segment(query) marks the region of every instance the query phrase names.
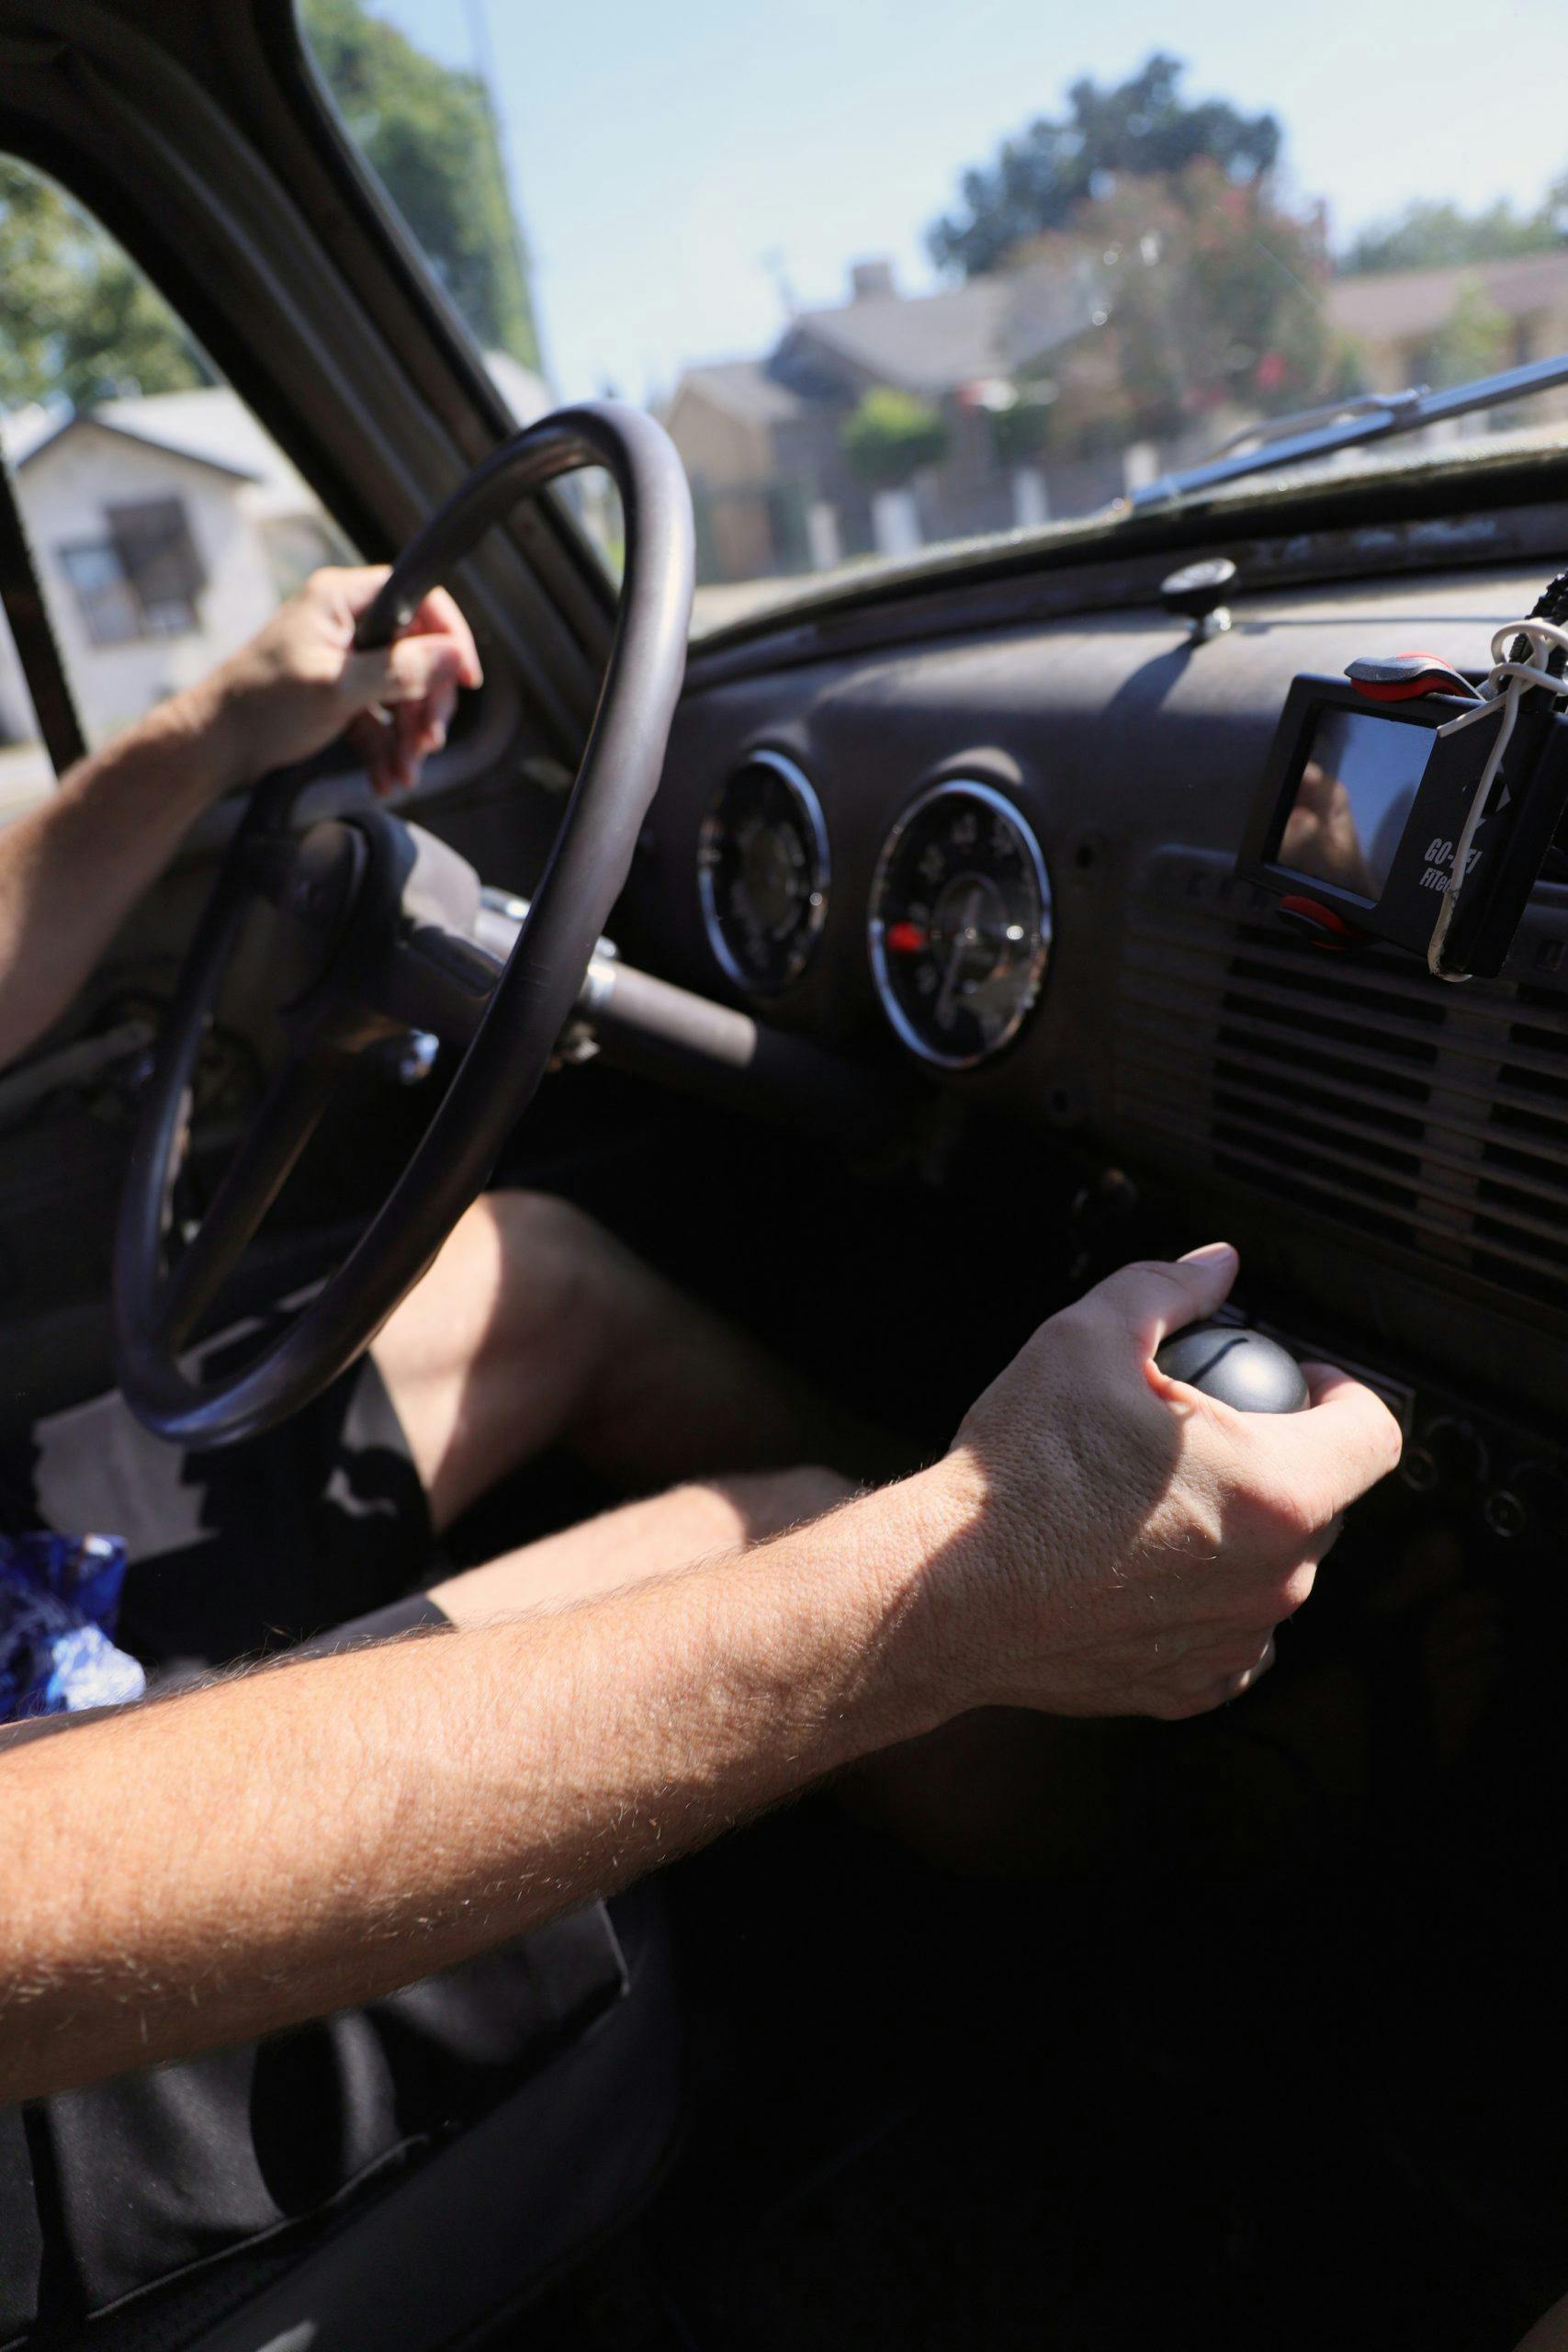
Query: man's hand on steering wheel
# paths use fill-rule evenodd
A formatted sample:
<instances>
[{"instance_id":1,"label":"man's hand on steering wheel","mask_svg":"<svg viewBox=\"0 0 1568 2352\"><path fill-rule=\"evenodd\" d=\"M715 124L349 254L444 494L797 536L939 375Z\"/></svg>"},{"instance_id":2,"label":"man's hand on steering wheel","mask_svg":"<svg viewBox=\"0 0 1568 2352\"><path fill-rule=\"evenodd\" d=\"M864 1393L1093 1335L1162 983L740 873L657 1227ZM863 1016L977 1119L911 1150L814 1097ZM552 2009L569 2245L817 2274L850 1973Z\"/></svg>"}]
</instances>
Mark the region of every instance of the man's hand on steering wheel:
<instances>
[{"instance_id":1,"label":"man's hand on steering wheel","mask_svg":"<svg viewBox=\"0 0 1568 2352\"><path fill-rule=\"evenodd\" d=\"M423 759L442 747L460 688L479 686L482 673L471 632L450 594L437 587L423 596L406 629L389 645L367 652L354 650L355 627L389 577L389 566L321 569L213 674L219 740L225 747L215 785L220 791L249 787L273 770L307 759L345 730L380 796L412 788Z\"/></svg>"}]
</instances>

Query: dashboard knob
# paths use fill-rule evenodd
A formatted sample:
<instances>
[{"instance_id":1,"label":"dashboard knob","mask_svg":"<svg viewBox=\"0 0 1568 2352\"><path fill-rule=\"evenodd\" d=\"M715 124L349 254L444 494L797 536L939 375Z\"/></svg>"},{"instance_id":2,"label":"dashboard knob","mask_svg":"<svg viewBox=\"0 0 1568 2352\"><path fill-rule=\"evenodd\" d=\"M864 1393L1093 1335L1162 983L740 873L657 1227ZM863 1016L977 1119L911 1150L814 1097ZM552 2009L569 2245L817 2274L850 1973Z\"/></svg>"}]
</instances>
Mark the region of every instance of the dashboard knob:
<instances>
[{"instance_id":1,"label":"dashboard knob","mask_svg":"<svg viewBox=\"0 0 1568 2352\"><path fill-rule=\"evenodd\" d=\"M1238 576L1236 564L1228 558L1219 557L1191 562L1167 576L1161 582L1160 597L1167 610L1193 623L1191 639L1195 645L1231 628L1231 617L1226 600Z\"/></svg>"},{"instance_id":2,"label":"dashboard knob","mask_svg":"<svg viewBox=\"0 0 1568 2352\"><path fill-rule=\"evenodd\" d=\"M1505 1486L1494 1489L1485 1501L1484 1517L1493 1532L1508 1541L1526 1534L1561 1547L1568 1534L1568 1485L1557 1465L1542 1461L1529 1461L1515 1466Z\"/></svg>"},{"instance_id":3,"label":"dashboard knob","mask_svg":"<svg viewBox=\"0 0 1568 2352\"><path fill-rule=\"evenodd\" d=\"M1241 1326L1208 1323L1192 1326L1168 1338L1156 1352L1155 1363L1162 1372L1242 1412L1292 1412L1304 1408L1310 1401L1308 1385L1295 1359L1281 1346L1256 1331Z\"/></svg>"},{"instance_id":4,"label":"dashboard knob","mask_svg":"<svg viewBox=\"0 0 1568 2352\"><path fill-rule=\"evenodd\" d=\"M1451 1492L1474 1493L1486 1485L1490 1470L1490 1455L1484 1440L1471 1422L1456 1415L1444 1415L1431 1420L1421 1432L1421 1441L1432 1459L1435 1469L1435 1484Z\"/></svg>"}]
</instances>

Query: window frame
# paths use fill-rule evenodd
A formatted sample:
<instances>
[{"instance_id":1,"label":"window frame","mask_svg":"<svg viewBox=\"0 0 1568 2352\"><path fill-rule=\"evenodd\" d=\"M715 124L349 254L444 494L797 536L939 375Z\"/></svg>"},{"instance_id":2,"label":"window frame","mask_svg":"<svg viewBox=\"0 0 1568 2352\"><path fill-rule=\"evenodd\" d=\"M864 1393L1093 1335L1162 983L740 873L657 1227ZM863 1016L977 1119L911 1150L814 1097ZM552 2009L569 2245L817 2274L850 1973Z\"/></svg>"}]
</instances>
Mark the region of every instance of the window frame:
<instances>
[{"instance_id":1,"label":"window frame","mask_svg":"<svg viewBox=\"0 0 1568 2352\"><path fill-rule=\"evenodd\" d=\"M465 329L341 130L295 19L292 0L234 0L221 11L110 13L95 0L59 0L70 38L34 43L0 89L0 148L54 179L111 231L302 475L333 524L371 560L389 557L514 426ZM487 684L428 783L437 792L501 765L567 783L592 720L613 631L615 599L595 555L553 500L514 512L466 560L455 582L485 646Z\"/></svg>"}]
</instances>

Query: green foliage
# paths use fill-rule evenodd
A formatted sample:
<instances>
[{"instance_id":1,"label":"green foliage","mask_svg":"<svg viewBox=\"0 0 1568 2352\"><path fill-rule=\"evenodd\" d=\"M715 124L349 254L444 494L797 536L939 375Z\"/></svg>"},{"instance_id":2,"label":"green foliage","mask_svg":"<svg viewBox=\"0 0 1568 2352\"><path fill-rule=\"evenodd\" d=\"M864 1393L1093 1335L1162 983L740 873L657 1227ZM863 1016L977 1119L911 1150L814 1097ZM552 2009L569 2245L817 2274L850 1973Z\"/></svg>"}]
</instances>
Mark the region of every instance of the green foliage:
<instances>
[{"instance_id":1,"label":"green foliage","mask_svg":"<svg viewBox=\"0 0 1568 2352\"><path fill-rule=\"evenodd\" d=\"M963 208L934 224L928 243L936 263L972 277L993 269L1021 243L1041 233L1067 227L1086 203L1104 194L1110 185L1125 178L1178 175L1204 162L1237 184L1256 183L1269 172L1279 154L1281 133L1271 113L1247 118L1224 100L1188 104L1178 91L1184 66L1171 56L1156 52L1131 79L1107 90L1084 78L1070 88L1066 119L1037 119L1021 137L1004 141L992 165L965 172L961 184Z\"/></svg>"},{"instance_id":2,"label":"green foliage","mask_svg":"<svg viewBox=\"0 0 1568 2352\"><path fill-rule=\"evenodd\" d=\"M1460 385L1506 368L1513 356L1510 326L1507 318L1489 301L1480 278L1465 280L1447 318L1420 352L1416 371L1418 379L1437 389Z\"/></svg>"},{"instance_id":3,"label":"green foliage","mask_svg":"<svg viewBox=\"0 0 1568 2352\"><path fill-rule=\"evenodd\" d=\"M0 156L0 410L63 397L79 408L118 394L183 390L209 380L199 356L172 312L96 224L52 184L24 164Z\"/></svg>"},{"instance_id":4,"label":"green foliage","mask_svg":"<svg viewBox=\"0 0 1568 2352\"><path fill-rule=\"evenodd\" d=\"M1502 198L1478 213L1467 214L1452 203L1420 200L1412 204L1401 215L1365 230L1346 248L1337 265L1343 274L1372 273L1470 264L1549 250L1564 243L1562 210L1568 191L1560 184L1533 212L1517 212Z\"/></svg>"},{"instance_id":5,"label":"green foliage","mask_svg":"<svg viewBox=\"0 0 1568 2352\"><path fill-rule=\"evenodd\" d=\"M514 233L493 120L479 77L443 67L356 0L307 0L305 14L315 53L348 124L484 348L502 348L537 368L538 349L521 250ZM79 409L119 394L186 389L211 379L199 354L168 307L90 217L50 182L23 164L0 157L0 411L63 397Z\"/></svg>"},{"instance_id":6,"label":"green foliage","mask_svg":"<svg viewBox=\"0 0 1568 2352\"><path fill-rule=\"evenodd\" d=\"M874 489L903 487L921 469L939 464L947 452L949 432L940 411L913 395L892 388L878 387L869 390L840 428L847 464L859 480Z\"/></svg>"},{"instance_id":7,"label":"green foliage","mask_svg":"<svg viewBox=\"0 0 1568 2352\"><path fill-rule=\"evenodd\" d=\"M1006 467L1026 465L1042 452L1047 439L1055 389L1053 385L1048 399L1033 389L1021 389L1019 398L1010 406L994 411L991 421L993 440L998 462Z\"/></svg>"},{"instance_id":8,"label":"green foliage","mask_svg":"<svg viewBox=\"0 0 1568 2352\"><path fill-rule=\"evenodd\" d=\"M480 76L442 65L359 0L304 0L302 15L312 51L349 131L406 222L482 348L506 350L530 368L539 368L539 346L528 288L525 260L511 208L492 111Z\"/></svg>"}]
</instances>

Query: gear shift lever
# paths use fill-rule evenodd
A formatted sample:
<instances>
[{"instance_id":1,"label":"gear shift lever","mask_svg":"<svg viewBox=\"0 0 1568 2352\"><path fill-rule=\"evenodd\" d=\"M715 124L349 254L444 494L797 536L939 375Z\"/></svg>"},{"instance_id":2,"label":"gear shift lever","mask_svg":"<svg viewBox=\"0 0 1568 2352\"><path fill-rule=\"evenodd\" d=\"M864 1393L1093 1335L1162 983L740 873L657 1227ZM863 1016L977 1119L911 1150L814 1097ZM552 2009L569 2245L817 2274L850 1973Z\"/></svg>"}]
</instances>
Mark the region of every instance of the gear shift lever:
<instances>
[{"instance_id":1,"label":"gear shift lever","mask_svg":"<svg viewBox=\"0 0 1568 2352\"><path fill-rule=\"evenodd\" d=\"M1156 1352L1155 1363L1162 1372L1242 1412L1291 1412L1303 1409L1310 1401L1307 1385L1297 1362L1283 1347L1255 1330L1237 1325L1201 1323L1171 1335Z\"/></svg>"}]
</instances>

